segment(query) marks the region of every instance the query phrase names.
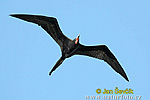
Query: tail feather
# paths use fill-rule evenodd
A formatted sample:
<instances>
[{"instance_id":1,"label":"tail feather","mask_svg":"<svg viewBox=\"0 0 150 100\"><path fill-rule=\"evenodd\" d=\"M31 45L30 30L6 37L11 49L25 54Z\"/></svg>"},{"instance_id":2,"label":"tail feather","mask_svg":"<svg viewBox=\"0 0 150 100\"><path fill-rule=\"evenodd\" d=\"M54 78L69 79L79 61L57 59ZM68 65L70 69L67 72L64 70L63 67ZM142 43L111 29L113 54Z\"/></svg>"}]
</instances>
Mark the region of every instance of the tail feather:
<instances>
[{"instance_id":1,"label":"tail feather","mask_svg":"<svg viewBox=\"0 0 150 100\"><path fill-rule=\"evenodd\" d=\"M65 59L64 59L61 57L57 62L50 72L49 73L50 76L54 70L55 72L56 68L58 68L60 66Z\"/></svg>"}]
</instances>

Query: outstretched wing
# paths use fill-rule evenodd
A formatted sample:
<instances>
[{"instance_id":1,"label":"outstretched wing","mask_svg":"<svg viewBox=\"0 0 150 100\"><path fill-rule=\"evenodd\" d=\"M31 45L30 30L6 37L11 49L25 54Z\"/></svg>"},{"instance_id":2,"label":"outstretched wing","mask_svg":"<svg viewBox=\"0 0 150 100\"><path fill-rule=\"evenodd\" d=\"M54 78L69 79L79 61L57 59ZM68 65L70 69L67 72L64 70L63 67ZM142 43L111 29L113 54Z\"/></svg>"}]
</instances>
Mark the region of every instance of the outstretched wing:
<instances>
[{"instance_id":1,"label":"outstretched wing","mask_svg":"<svg viewBox=\"0 0 150 100\"><path fill-rule=\"evenodd\" d=\"M103 60L109 64L114 70L122 76L128 81L129 81L125 72L115 57L108 48L108 47L104 45L94 46L85 46L80 44L80 46L76 52L74 53L80 55L84 55L96 58Z\"/></svg>"},{"instance_id":2,"label":"outstretched wing","mask_svg":"<svg viewBox=\"0 0 150 100\"><path fill-rule=\"evenodd\" d=\"M70 39L64 35L59 27L58 23L56 18L43 16L39 15L34 15L20 14L14 14L10 15L10 16L18 18L26 21L35 23L42 27L46 32L48 32L49 35L58 43L61 48L62 48L64 42L66 41L70 41L72 39Z\"/></svg>"}]
</instances>

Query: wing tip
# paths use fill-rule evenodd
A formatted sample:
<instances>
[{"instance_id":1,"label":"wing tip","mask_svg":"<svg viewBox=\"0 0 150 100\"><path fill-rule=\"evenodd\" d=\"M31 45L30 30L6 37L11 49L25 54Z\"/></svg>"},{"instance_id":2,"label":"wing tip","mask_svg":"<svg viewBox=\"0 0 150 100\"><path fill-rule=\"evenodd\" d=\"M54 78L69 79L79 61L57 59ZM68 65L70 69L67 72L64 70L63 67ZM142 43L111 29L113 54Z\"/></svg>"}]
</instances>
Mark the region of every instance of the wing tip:
<instances>
[{"instance_id":1,"label":"wing tip","mask_svg":"<svg viewBox=\"0 0 150 100\"><path fill-rule=\"evenodd\" d=\"M15 14L9 14L9 16L14 17Z\"/></svg>"},{"instance_id":2,"label":"wing tip","mask_svg":"<svg viewBox=\"0 0 150 100\"><path fill-rule=\"evenodd\" d=\"M126 78L125 79L129 82L129 80L130 79Z\"/></svg>"},{"instance_id":3,"label":"wing tip","mask_svg":"<svg viewBox=\"0 0 150 100\"><path fill-rule=\"evenodd\" d=\"M30 16L35 17L39 18L37 17L41 18L45 18L48 19L46 18L50 19L48 18L55 20L56 21L58 20L54 17L50 17L41 15L37 15L27 14L9 14L9 16L18 18L22 19L26 17L32 17Z\"/></svg>"},{"instance_id":4,"label":"wing tip","mask_svg":"<svg viewBox=\"0 0 150 100\"><path fill-rule=\"evenodd\" d=\"M129 80L126 74L125 74L123 75L122 75L126 80L127 81L129 82Z\"/></svg>"},{"instance_id":5,"label":"wing tip","mask_svg":"<svg viewBox=\"0 0 150 100\"><path fill-rule=\"evenodd\" d=\"M24 15L22 14L9 14L9 16L15 17L20 15Z\"/></svg>"},{"instance_id":6,"label":"wing tip","mask_svg":"<svg viewBox=\"0 0 150 100\"><path fill-rule=\"evenodd\" d=\"M8 16L19 18L19 16L22 14L11 14Z\"/></svg>"}]
</instances>

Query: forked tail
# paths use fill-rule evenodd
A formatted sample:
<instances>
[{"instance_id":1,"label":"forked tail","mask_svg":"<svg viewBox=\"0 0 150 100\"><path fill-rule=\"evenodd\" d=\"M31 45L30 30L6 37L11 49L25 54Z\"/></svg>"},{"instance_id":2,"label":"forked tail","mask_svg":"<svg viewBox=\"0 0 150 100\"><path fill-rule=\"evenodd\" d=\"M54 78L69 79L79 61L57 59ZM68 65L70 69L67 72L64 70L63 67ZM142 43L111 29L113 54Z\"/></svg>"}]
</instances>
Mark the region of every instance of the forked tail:
<instances>
[{"instance_id":1,"label":"forked tail","mask_svg":"<svg viewBox=\"0 0 150 100\"><path fill-rule=\"evenodd\" d=\"M66 59L64 59L61 57L57 62L50 72L49 73L50 76L54 70L55 72L56 68L60 67L58 66L62 64L62 62Z\"/></svg>"}]
</instances>

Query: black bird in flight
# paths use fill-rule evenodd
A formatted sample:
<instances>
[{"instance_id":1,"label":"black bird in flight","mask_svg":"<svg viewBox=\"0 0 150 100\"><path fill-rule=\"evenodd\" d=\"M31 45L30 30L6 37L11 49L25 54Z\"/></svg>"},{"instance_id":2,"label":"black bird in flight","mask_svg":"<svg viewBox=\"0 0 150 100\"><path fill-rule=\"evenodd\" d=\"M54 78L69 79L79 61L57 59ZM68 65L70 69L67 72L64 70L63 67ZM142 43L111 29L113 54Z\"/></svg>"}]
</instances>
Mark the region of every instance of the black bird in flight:
<instances>
[{"instance_id":1,"label":"black bird in flight","mask_svg":"<svg viewBox=\"0 0 150 100\"><path fill-rule=\"evenodd\" d=\"M40 15L36 15L18 14L11 14L10 16L18 18L26 21L35 23L42 27L53 39L57 42L61 49L62 55L55 65L49 73L50 76L55 69L60 66L65 59L70 57L74 55L84 55L96 58L102 60L103 60L109 64L114 70L122 76L128 81L129 81L127 76L125 72L119 63L116 58L108 48L106 45L89 46L85 46L79 43L79 39L80 33L74 40L70 39L63 34L59 26L56 18L52 17L48 17Z\"/></svg>"}]
</instances>

